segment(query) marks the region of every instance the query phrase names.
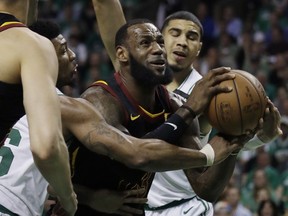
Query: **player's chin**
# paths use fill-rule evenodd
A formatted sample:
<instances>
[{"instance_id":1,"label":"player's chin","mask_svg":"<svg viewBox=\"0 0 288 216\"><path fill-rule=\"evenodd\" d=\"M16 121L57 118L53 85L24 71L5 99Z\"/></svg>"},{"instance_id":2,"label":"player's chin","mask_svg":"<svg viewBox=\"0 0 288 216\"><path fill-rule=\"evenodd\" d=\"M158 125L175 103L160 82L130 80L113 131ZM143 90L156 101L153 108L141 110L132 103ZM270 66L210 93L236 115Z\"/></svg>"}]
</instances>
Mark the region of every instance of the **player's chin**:
<instances>
[{"instance_id":1,"label":"player's chin","mask_svg":"<svg viewBox=\"0 0 288 216\"><path fill-rule=\"evenodd\" d=\"M151 67L150 67L153 72L158 75L163 75L165 74L166 66L164 63L163 65L157 64L151 64Z\"/></svg>"}]
</instances>

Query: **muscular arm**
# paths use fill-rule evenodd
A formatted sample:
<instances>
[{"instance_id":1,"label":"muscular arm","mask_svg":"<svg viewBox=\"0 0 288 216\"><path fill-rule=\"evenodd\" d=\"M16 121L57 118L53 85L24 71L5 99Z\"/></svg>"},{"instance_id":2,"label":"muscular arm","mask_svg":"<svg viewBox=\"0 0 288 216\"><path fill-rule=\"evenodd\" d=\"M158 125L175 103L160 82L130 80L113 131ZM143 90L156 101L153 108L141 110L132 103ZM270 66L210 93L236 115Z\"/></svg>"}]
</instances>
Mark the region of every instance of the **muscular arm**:
<instances>
[{"instance_id":1,"label":"muscular arm","mask_svg":"<svg viewBox=\"0 0 288 216\"><path fill-rule=\"evenodd\" d=\"M51 42L31 32L27 34L28 29L25 29L26 33L22 35L19 54L21 71L21 78L23 86L24 104L29 126L30 144L35 163L42 174L54 189L64 207L71 215L76 209L76 202L70 178L70 172L68 160L68 152L63 138L62 131L60 114L59 101L55 89L55 81L57 77L58 63L54 48Z\"/></svg>"},{"instance_id":2,"label":"muscular arm","mask_svg":"<svg viewBox=\"0 0 288 216\"><path fill-rule=\"evenodd\" d=\"M119 65L117 61L116 62L115 42L115 38L117 30L124 24L126 23L126 22L122 8L120 3L119 0L92 0L94 7L95 12L98 25L100 34L106 49L116 71L120 70L119 69Z\"/></svg>"},{"instance_id":3,"label":"muscular arm","mask_svg":"<svg viewBox=\"0 0 288 216\"><path fill-rule=\"evenodd\" d=\"M28 26L35 22L37 20L38 0L29 0L26 12L26 20L25 24Z\"/></svg>"},{"instance_id":4,"label":"muscular arm","mask_svg":"<svg viewBox=\"0 0 288 216\"><path fill-rule=\"evenodd\" d=\"M63 125L66 128L84 144L88 148L92 151L107 156L125 164L130 167L154 172L193 167L206 166L206 159L205 155L198 151L178 147L156 139L138 139L123 133L114 127L108 125L99 112L97 112L91 104L83 99L72 99L61 97L61 105Z\"/></svg>"},{"instance_id":5,"label":"muscular arm","mask_svg":"<svg viewBox=\"0 0 288 216\"><path fill-rule=\"evenodd\" d=\"M222 192L229 181L233 173L235 167L236 161L236 155L231 155L221 163L210 167L203 173L196 169L184 170L193 188L198 195L203 198L211 202L215 201ZM268 101L267 107L263 118L259 124L263 124L257 134L257 135L262 138L263 133L266 137L262 140L268 141L278 136L282 133L279 122L280 122L280 116L279 112L272 102ZM245 147L251 143L251 139L243 146ZM257 145L252 145L251 149L257 148ZM245 140L241 142L245 143Z\"/></svg>"},{"instance_id":6,"label":"muscular arm","mask_svg":"<svg viewBox=\"0 0 288 216\"><path fill-rule=\"evenodd\" d=\"M212 166L208 168L203 172L198 169L189 169L184 171L192 187L198 196L210 202L215 202L222 193L229 181L233 173L235 167L236 161L237 156L230 156L220 163Z\"/></svg>"}]
</instances>

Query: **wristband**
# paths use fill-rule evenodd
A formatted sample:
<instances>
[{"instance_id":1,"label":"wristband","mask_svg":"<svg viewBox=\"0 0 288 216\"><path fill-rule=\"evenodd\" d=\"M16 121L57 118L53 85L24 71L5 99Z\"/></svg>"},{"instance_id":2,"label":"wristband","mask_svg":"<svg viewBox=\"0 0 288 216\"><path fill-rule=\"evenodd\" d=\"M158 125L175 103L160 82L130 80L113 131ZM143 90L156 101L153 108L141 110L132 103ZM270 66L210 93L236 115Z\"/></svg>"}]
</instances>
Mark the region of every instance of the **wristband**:
<instances>
[{"instance_id":1,"label":"wristband","mask_svg":"<svg viewBox=\"0 0 288 216\"><path fill-rule=\"evenodd\" d=\"M259 147L260 147L265 144L265 143L261 141L257 135L257 133L255 136L244 145L243 150L253 150Z\"/></svg>"},{"instance_id":2,"label":"wristband","mask_svg":"<svg viewBox=\"0 0 288 216\"><path fill-rule=\"evenodd\" d=\"M192 109L192 108L186 105L182 105L181 108L183 108L189 111L189 112L193 119L196 118L197 115L196 114Z\"/></svg>"},{"instance_id":3,"label":"wristband","mask_svg":"<svg viewBox=\"0 0 288 216\"><path fill-rule=\"evenodd\" d=\"M207 158L207 162L206 166L210 166L213 165L215 157L215 153L212 147L208 142L200 151L201 153L205 154L206 158Z\"/></svg>"},{"instance_id":4,"label":"wristband","mask_svg":"<svg viewBox=\"0 0 288 216\"><path fill-rule=\"evenodd\" d=\"M189 126L180 116L176 114L172 114L168 119L167 121L166 121L161 125L153 131L150 132L143 136L145 137L142 138L154 138L166 141L167 142L173 144L177 144L177 142L181 137L185 131L188 127Z\"/></svg>"}]
</instances>

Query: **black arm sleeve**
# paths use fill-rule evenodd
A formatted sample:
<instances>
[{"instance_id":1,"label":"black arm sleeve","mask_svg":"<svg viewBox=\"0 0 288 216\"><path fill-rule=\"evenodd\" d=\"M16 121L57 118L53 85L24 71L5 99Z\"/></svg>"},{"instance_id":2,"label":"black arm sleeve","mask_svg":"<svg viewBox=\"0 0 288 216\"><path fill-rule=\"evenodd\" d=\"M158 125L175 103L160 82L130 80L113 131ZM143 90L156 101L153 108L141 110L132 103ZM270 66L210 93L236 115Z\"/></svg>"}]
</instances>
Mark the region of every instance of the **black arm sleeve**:
<instances>
[{"instance_id":1,"label":"black arm sleeve","mask_svg":"<svg viewBox=\"0 0 288 216\"><path fill-rule=\"evenodd\" d=\"M167 121L153 131L150 132L143 136L143 138L154 138L162 140L172 144L176 144L177 142L183 134L186 129L188 128L188 124L178 115L176 114L172 114L168 119Z\"/></svg>"}]
</instances>

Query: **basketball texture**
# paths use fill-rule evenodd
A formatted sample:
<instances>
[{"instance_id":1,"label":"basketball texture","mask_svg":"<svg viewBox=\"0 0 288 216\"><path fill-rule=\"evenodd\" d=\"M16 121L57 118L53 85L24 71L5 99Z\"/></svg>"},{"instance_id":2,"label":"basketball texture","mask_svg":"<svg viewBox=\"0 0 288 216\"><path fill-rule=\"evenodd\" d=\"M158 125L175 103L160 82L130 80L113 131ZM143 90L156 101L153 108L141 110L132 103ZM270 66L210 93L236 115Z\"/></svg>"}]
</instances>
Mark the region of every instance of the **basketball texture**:
<instances>
[{"instance_id":1,"label":"basketball texture","mask_svg":"<svg viewBox=\"0 0 288 216\"><path fill-rule=\"evenodd\" d=\"M246 133L247 130L254 130L258 124L259 120L263 116L267 102L266 94L264 89L260 82L251 74L247 72L239 70L232 70L231 73L234 73L236 76L234 80L223 81L220 85L225 86L229 86L233 88L232 92L226 93L220 93L213 97L208 108L205 113L210 123L217 131L227 135L237 136Z\"/></svg>"}]
</instances>

